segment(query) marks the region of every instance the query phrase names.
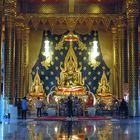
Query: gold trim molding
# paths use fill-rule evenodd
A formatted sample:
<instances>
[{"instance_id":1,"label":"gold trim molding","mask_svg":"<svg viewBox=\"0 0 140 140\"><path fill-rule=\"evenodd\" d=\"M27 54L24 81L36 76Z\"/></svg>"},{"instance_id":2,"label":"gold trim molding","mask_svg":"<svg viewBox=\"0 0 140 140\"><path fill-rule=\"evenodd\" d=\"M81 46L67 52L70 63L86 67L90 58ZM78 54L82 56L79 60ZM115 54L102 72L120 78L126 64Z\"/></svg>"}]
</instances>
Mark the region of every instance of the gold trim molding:
<instances>
[{"instance_id":1,"label":"gold trim molding","mask_svg":"<svg viewBox=\"0 0 140 140\"><path fill-rule=\"evenodd\" d=\"M5 15L9 15L10 16L11 15L16 16L16 0L7 0L6 2L5 0L4 9Z\"/></svg>"},{"instance_id":2,"label":"gold trim molding","mask_svg":"<svg viewBox=\"0 0 140 140\"><path fill-rule=\"evenodd\" d=\"M139 12L139 5L138 0L127 0L126 8L127 12L127 16L138 16Z\"/></svg>"},{"instance_id":3,"label":"gold trim molding","mask_svg":"<svg viewBox=\"0 0 140 140\"><path fill-rule=\"evenodd\" d=\"M72 15L60 14L25 14L27 15L23 15L25 19L26 23L27 24L31 23L36 31L41 23L42 25L43 23L43 27L48 26L48 23L51 28L52 28L57 25L61 24L66 26L68 30L72 30L73 31L75 29L76 25L80 25L85 24L89 30L90 32L92 29L92 27L99 26L99 25L104 26L105 30L111 30L112 25L113 26L116 26L118 22L118 17L121 15L115 14L76 14Z\"/></svg>"}]
</instances>

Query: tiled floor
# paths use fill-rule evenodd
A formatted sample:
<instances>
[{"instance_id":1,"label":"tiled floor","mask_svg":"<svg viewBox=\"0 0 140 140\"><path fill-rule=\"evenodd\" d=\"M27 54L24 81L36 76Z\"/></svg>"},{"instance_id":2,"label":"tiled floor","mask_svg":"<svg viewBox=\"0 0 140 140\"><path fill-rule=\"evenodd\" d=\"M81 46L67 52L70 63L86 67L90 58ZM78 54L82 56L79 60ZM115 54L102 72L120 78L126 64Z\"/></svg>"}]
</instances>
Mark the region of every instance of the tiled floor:
<instances>
[{"instance_id":1,"label":"tiled floor","mask_svg":"<svg viewBox=\"0 0 140 140\"><path fill-rule=\"evenodd\" d=\"M64 122L52 121L46 122L48 121L35 121L31 119L23 120L6 120L1 124L0 125L0 140L140 140L140 118L130 118L128 119L114 119L103 121L84 121L80 122L70 121Z\"/></svg>"}]
</instances>

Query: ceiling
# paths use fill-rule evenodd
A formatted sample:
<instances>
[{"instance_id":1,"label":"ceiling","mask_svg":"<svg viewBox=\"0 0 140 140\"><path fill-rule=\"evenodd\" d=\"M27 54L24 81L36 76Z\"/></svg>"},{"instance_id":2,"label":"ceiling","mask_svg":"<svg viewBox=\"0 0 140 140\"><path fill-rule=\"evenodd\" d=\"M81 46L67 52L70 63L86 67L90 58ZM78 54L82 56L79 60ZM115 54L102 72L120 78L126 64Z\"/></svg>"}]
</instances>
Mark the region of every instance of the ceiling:
<instances>
[{"instance_id":1,"label":"ceiling","mask_svg":"<svg viewBox=\"0 0 140 140\"><path fill-rule=\"evenodd\" d=\"M119 4L125 1L123 0L18 0L20 7L20 12L25 13L29 13L33 14L34 13L56 14L66 14L71 13L78 14L82 14L107 13L117 13L120 11L121 7L122 4Z\"/></svg>"},{"instance_id":2,"label":"ceiling","mask_svg":"<svg viewBox=\"0 0 140 140\"><path fill-rule=\"evenodd\" d=\"M84 3L93 4L98 3L111 4L115 4L121 1L122 0L75 0L75 3ZM66 3L70 0L25 0L28 1L30 3L38 4L41 3L49 3L47 4L54 3L52 4L59 3Z\"/></svg>"}]
</instances>

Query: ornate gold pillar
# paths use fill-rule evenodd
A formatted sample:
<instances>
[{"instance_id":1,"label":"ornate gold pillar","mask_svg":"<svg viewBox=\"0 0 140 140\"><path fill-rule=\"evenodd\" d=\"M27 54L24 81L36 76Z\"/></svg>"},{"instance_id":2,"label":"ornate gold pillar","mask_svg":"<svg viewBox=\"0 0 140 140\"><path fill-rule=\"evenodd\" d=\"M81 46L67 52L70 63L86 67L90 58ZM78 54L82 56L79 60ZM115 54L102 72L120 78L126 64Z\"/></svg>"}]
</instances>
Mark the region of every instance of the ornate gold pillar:
<instances>
[{"instance_id":1,"label":"ornate gold pillar","mask_svg":"<svg viewBox=\"0 0 140 140\"><path fill-rule=\"evenodd\" d=\"M15 54L15 71L16 87L16 97L18 98L22 98L24 95L24 81L23 83L24 79L24 62L23 64L24 60L23 62L24 58L24 39L23 41L24 35L24 20L23 16L18 16L16 19L16 27L15 34L16 32L15 44L16 48L14 49L16 49Z\"/></svg>"},{"instance_id":2,"label":"ornate gold pillar","mask_svg":"<svg viewBox=\"0 0 140 140\"><path fill-rule=\"evenodd\" d=\"M119 16L118 21L118 53L119 51L118 60L118 75L119 73L118 79L119 89L118 93L118 97L119 99L123 98L123 93L124 77L124 55L125 39L125 21L123 16Z\"/></svg>"},{"instance_id":3,"label":"ornate gold pillar","mask_svg":"<svg viewBox=\"0 0 140 140\"><path fill-rule=\"evenodd\" d=\"M15 57L15 44L14 40L15 36L15 30L14 26L16 13L16 0L5 0L4 8L5 18L5 38L4 55L4 97L8 99L9 98L10 103L14 103L15 91L15 79L14 75Z\"/></svg>"},{"instance_id":4,"label":"ornate gold pillar","mask_svg":"<svg viewBox=\"0 0 140 140\"><path fill-rule=\"evenodd\" d=\"M118 28L114 27L112 29L113 45L113 95L118 98L119 98L118 88L119 90L118 86L119 84L118 83L119 79L118 66L118 49L117 34L117 29Z\"/></svg>"},{"instance_id":5,"label":"ornate gold pillar","mask_svg":"<svg viewBox=\"0 0 140 140\"><path fill-rule=\"evenodd\" d=\"M29 37L30 29L26 24L24 32L24 39L25 37L24 42L25 51L24 56L24 97L29 91Z\"/></svg>"},{"instance_id":6,"label":"ornate gold pillar","mask_svg":"<svg viewBox=\"0 0 140 140\"><path fill-rule=\"evenodd\" d=\"M2 49L1 44L2 46L2 21L3 7L3 1L0 1L0 69L1 71L2 58L1 53ZM2 95L1 90L1 81L2 77L1 79L2 76L0 72L0 97Z\"/></svg>"},{"instance_id":7,"label":"ornate gold pillar","mask_svg":"<svg viewBox=\"0 0 140 140\"><path fill-rule=\"evenodd\" d=\"M129 115L132 116L138 116L140 115L140 111L139 106L140 100L138 96L138 15L139 11L138 6L138 0L127 0L126 6L127 18L127 34L128 56L128 70L129 92Z\"/></svg>"}]
</instances>

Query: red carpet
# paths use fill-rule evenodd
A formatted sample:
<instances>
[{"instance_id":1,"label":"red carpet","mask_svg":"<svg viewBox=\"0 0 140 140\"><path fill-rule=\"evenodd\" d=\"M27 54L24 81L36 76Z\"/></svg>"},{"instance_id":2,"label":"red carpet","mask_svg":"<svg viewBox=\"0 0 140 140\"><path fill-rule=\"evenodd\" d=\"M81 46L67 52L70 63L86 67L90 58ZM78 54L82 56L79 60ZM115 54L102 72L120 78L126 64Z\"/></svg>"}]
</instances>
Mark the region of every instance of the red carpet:
<instances>
[{"instance_id":1,"label":"red carpet","mask_svg":"<svg viewBox=\"0 0 140 140\"><path fill-rule=\"evenodd\" d=\"M71 120L71 119L72 118L64 117L50 116L46 116L44 117L32 118L35 120L49 121L67 121ZM72 121L73 120L74 121L90 120L110 120L111 118L112 117L108 117L96 116L90 116L88 117L73 117Z\"/></svg>"}]
</instances>

